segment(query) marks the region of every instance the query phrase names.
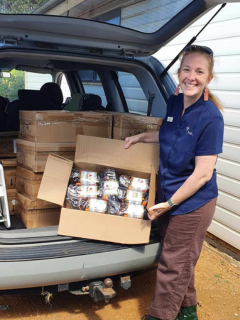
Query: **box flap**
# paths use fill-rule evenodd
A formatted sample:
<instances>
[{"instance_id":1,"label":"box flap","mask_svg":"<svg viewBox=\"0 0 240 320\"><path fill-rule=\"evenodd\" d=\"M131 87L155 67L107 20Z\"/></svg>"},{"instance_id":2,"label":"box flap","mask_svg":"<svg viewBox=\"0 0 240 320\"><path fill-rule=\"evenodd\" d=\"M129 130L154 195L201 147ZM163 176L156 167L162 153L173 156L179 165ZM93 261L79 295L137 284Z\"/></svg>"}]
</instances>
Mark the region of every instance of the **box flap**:
<instances>
[{"instance_id":1,"label":"box flap","mask_svg":"<svg viewBox=\"0 0 240 320\"><path fill-rule=\"evenodd\" d=\"M44 200L63 206L65 198L66 191L73 164L71 160L66 159L59 156L50 154L47 161L45 169L40 187L38 194L38 198Z\"/></svg>"},{"instance_id":2,"label":"box flap","mask_svg":"<svg viewBox=\"0 0 240 320\"><path fill-rule=\"evenodd\" d=\"M59 225L58 234L68 236L85 238L94 240L107 241L116 243L131 244L141 244L149 242L149 238L151 226L151 221L142 220L127 218L105 214L81 211L77 210L62 208Z\"/></svg>"},{"instance_id":3,"label":"box flap","mask_svg":"<svg viewBox=\"0 0 240 320\"><path fill-rule=\"evenodd\" d=\"M124 141L107 139L105 138L92 137L88 136L78 135L77 137L77 141L75 159L76 164L82 163L95 164L122 169L127 169L136 171L143 172L151 173L151 166L158 172L159 160L159 144L150 144L138 143L132 146L128 149L124 149L126 142Z\"/></svg>"}]
</instances>

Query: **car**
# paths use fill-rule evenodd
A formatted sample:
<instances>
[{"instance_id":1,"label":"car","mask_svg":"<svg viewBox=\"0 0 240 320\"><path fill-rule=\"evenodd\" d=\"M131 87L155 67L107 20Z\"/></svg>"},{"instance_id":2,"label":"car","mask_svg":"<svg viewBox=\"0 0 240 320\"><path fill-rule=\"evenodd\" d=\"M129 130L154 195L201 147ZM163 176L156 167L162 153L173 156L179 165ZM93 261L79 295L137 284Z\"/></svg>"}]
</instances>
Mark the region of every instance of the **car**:
<instances>
[{"instance_id":1,"label":"car","mask_svg":"<svg viewBox=\"0 0 240 320\"><path fill-rule=\"evenodd\" d=\"M164 118L166 110L167 100L174 92L176 85L170 74L164 71L166 67L151 55L165 45L198 18L223 1L217 0L197 0L171 1L165 0L123 1L122 11L119 16L117 9L112 7L112 1L81 1L73 8L68 8L64 1L48 1L30 14L0 14L0 71L14 70L34 73L37 80L40 75L49 75L54 83L63 89L63 78L68 89L66 99L58 104L53 99L46 109L68 109L72 101L73 109L75 98L77 107L82 95L88 93L100 96L102 101L97 109L109 111L126 112ZM0 295L68 291L78 295L89 293L96 301L103 300L108 301L116 294L112 288L112 280L119 279L123 288L128 289L131 285L131 277L136 271L149 269L158 262L161 251L161 243L158 233L158 228L156 220L152 225L149 243L144 245L126 245L66 237L57 235L57 226L31 229L15 228L8 228L2 224L0 230ZM18 129L19 98L9 103L8 108L16 110L5 115L4 131L13 131Z\"/></svg>"}]
</instances>

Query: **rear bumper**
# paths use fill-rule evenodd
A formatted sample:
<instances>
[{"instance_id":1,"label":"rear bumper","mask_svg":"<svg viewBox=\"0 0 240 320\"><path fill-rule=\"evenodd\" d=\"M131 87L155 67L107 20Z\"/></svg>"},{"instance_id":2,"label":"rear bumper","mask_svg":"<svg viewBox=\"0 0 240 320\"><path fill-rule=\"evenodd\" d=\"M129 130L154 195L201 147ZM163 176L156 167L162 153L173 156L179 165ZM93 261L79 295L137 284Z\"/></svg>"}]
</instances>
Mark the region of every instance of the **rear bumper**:
<instances>
[{"instance_id":1,"label":"rear bumper","mask_svg":"<svg viewBox=\"0 0 240 320\"><path fill-rule=\"evenodd\" d=\"M158 262L161 250L161 244L159 242L132 248L127 248L120 250L91 254L79 255L70 257L54 258L38 260L18 261L0 261L0 290L6 290L46 286L94 279L108 277L115 275L131 272L147 268L157 262Z\"/></svg>"}]
</instances>

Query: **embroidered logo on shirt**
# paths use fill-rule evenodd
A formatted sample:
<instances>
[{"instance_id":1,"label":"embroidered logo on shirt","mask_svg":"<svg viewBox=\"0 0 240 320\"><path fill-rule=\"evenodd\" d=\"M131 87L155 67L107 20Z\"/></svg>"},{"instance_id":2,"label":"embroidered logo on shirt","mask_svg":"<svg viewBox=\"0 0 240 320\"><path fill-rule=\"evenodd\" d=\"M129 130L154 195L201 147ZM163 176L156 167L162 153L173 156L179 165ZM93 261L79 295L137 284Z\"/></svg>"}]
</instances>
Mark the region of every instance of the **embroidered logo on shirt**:
<instances>
[{"instance_id":1,"label":"embroidered logo on shirt","mask_svg":"<svg viewBox=\"0 0 240 320\"><path fill-rule=\"evenodd\" d=\"M168 117L167 120L167 122L173 122L173 117Z\"/></svg>"},{"instance_id":2,"label":"embroidered logo on shirt","mask_svg":"<svg viewBox=\"0 0 240 320\"><path fill-rule=\"evenodd\" d=\"M191 127L186 127L186 131L189 135L193 136L193 134L190 130L189 132L190 128Z\"/></svg>"}]
</instances>

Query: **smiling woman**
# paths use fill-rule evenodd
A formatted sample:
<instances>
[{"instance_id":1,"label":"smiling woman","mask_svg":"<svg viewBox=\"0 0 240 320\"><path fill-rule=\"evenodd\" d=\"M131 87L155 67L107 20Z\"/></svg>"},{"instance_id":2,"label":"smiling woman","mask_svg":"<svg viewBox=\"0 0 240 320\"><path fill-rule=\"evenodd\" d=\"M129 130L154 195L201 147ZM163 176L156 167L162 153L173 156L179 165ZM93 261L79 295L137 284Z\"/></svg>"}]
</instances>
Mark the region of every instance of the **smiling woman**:
<instances>
[{"instance_id":1,"label":"smiling woman","mask_svg":"<svg viewBox=\"0 0 240 320\"><path fill-rule=\"evenodd\" d=\"M183 54L180 67L178 71L179 84L175 94L171 96L168 102L166 117L159 133L160 153L160 163L158 193L155 206L149 208L149 219L154 220L158 218L161 238L163 245L157 273L157 281L155 294L150 307L149 314L144 320L178 320L182 319L191 320L198 320L196 307L197 303L196 292L194 285L194 270L200 254L206 231L212 220L215 211L216 201L218 194L215 166L218 154L222 152L223 136L223 119L220 111L221 105L217 105L210 99L216 99L208 95L207 86L213 77L213 55L211 49L198 46L187 47ZM151 132L128 138L126 147L138 142L156 142L158 137ZM179 94L179 87L183 93Z\"/></svg>"}]
</instances>

